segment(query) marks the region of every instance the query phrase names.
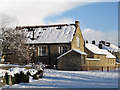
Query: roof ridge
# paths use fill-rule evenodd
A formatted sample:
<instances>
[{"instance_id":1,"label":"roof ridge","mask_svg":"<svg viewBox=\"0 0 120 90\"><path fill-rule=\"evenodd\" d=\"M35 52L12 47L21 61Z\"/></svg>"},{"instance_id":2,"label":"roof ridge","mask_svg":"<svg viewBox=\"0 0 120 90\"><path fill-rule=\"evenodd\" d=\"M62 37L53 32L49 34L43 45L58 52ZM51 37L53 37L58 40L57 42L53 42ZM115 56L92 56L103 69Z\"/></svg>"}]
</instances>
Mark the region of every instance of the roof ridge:
<instances>
[{"instance_id":1,"label":"roof ridge","mask_svg":"<svg viewBox=\"0 0 120 90\"><path fill-rule=\"evenodd\" d=\"M24 29L25 28L35 28L46 27L50 27L61 26L65 26L76 25L74 24L55 24L53 25L34 25L22 26L16 26L16 30L18 28Z\"/></svg>"}]
</instances>

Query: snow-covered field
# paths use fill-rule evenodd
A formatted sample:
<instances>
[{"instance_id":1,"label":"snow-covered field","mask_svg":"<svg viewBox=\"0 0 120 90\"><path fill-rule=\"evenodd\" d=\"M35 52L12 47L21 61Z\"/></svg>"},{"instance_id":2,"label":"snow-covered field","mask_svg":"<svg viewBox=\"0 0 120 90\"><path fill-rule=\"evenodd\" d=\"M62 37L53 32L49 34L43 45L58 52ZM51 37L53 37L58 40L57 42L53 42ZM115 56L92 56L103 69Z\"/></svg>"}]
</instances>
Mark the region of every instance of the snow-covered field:
<instances>
[{"instance_id":1,"label":"snow-covered field","mask_svg":"<svg viewBox=\"0 0 120 90\"><path fill-rule=\"evenodd\" d=\"M44 77L38 80L31 80L33 79L29 80L32 82L28 83L22 83L10 86L4 86L7 88L118 88L118 72L116 71L117 72L112 71L108 72L104 71L105 72L99 71L64 71L49 69L45 69L44 72Z\"/></svg>"}]
</instances>

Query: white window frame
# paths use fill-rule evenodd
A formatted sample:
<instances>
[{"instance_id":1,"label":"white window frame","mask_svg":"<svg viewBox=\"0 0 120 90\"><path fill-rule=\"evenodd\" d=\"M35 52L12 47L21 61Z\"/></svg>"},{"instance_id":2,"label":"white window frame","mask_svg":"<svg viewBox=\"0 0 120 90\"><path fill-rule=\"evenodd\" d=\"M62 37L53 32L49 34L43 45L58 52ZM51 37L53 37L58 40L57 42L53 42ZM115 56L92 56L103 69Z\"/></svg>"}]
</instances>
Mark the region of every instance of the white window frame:
<instances>
[{"instance_id":1,"label":"white window frame","mask_svg":"<svg viewBox=\"0 0 120 90\"><path fill-rule=\"evenodd\" d=\"M60 46L59 49L59 54L63 54L63 53L67 52L67 46Z\"/></svg>"},{"instance_id":2,"label":"white window frame","mask_svg":"<svg viewBox=\"0 0 120 90\"><path fill-rule=\"evenodd\" d=\"M38 56L46 56L47 55L46 51L46 47L38 47Z\"/></svg>"},{"instance_id":3,"label":"white window frame","mask_svg":"<svg viewBox=\"0 0 120 90\"><path fill-rule=\"evenodd\" d=\"M78 35L77 38L77 47L80 47L80 39Z\"/></svg>"}]
</instances>

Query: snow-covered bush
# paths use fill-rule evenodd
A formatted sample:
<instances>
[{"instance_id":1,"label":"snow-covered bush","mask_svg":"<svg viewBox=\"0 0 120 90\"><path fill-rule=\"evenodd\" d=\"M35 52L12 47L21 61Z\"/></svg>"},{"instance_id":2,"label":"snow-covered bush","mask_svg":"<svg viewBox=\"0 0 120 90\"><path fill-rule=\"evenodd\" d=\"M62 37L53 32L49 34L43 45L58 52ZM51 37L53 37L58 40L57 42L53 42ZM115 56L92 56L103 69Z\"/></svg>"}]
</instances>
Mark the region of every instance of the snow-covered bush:
<instances>
[{"instance_id":1,"label":"snow-covered bush","mask_svg":"<svg viewBox=\"0 0 120 90\"><path fill-rule=\"evenodd\" d=\"M28 74L34 78L32 79L38 79L43 77L43 69L37 70L33 69L29 69L29 70Z\"/></svg>"},{"instance_id":2,"label":"snow-covered bush","mask_svg":"<svg viewBox=\"0 0 120 90\"><path fill-rule=\"evenodd\" d=\"M0 70L1 72L0 73L1 75L0 76L4 78L3 79L4 83L9 85L14 84L25 83L29 83L30 79L29 81L29 78L32 77L32 79L38 79L43 77L43 69L38 70L34 69L19 68L11 68L8 70Z\"/></svg>"}]
</instances>

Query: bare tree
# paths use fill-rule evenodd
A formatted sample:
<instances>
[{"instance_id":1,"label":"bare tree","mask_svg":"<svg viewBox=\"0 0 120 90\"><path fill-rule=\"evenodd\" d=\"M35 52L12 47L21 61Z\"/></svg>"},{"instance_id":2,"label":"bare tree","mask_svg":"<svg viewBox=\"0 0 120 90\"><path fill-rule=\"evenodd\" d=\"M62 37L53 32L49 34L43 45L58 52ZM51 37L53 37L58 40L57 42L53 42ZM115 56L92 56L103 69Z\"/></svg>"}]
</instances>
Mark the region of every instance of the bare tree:
<instances>
[{"instance_id":1,"label":"bare tree","mask_svg":"<svg viewBox=\"0 0 120 90\"><path fill-rule=\"evenodd\" d=\"M1 26L0 30L2 31L2 37L1 35L2 41L2 55L6 56L6 58L5 58L7 62L16 63L22 64L25 63L29 63L30 61L33 57L34 51L33 53L34 46L30 47L32 46L26 45L26 40L25 31L23 30L17 30L11 25L12 21L16 21L15 20L11 20L15 18L10 19L12 18L11 17L2 15L2 22L0 26ZM12 26L12 28L10 27Z\"/></svg>"}]
</instances>

